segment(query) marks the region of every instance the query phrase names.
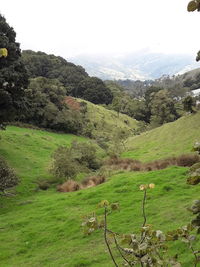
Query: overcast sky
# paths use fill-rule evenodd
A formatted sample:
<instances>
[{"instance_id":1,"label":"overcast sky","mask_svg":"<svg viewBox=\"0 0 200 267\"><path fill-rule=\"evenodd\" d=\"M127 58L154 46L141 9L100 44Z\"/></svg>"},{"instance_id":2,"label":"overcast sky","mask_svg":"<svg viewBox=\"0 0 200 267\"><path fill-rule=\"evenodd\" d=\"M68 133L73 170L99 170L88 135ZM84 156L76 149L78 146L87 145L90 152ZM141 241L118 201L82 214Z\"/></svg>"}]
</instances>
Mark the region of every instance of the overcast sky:
<instances>
[{"instance_id":1,"label":"overcast sky","mask_svg":"<svg viewBox=\"0 0 200 267\"><path fill-rule=\"evenodd\" d=\"M147 48L153 51L169 53L191 53L195 55L200 46L200 36L199 32L200 18L200 12L188 13L186 8L189 0L56 0L5 0L1 2L0 11L6 18L8 23L13 26L17 34L17 41L21 43L21 48L44 52L62 56L66 58L85 53L112 54L121 54L135 51L139 49Z\"/></svg>"}]
</instances>

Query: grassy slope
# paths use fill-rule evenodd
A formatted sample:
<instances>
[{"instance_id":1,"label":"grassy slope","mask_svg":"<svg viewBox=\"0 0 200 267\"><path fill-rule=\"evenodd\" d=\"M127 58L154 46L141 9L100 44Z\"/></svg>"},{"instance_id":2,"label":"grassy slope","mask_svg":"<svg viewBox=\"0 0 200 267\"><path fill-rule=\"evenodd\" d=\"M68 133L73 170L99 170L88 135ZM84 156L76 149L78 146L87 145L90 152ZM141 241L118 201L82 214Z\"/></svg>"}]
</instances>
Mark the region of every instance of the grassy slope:
<instances>
[{"instance_id":1,"label":"grassy slope","mask_svg":"<svg viewBox=\"0 0 200 267\"><path fill-rule=\"evenodd\" d=\"M95 132L96 134L109 135L109 136L114 134L117 130L118 129L122 129L124 130L133 132L134 129L137 129L138 125L137 127L138 122L130 117L124 114L119 113L119 115L116 111L110 110L108 110L102 106L93 104L93 103L86 101L81 99L82 103L83 101L87 103L87 116L88 118L91 122L96 124L96 128Z\"/></svg>"},{"instance_id":2,"label":"grassy slope","mask_svg":"<svg viewBox=\"0 0 200 267\"><path fill-rule=\"evenodd\" d=\"M185 178L186 168L173 167L166 170L146 173L123 173L113 176L108 182L97 187L72 193L64 194L58 193L53 190L37 193L28 198L15 200L15 205L11 208L6 208L2 209L2 213L0 227L1 231L0 240L0 252L1 250L0 263L0 267L27 266L67 266L72 267L89 266L110 267L112 264L108 255L105 251L105 247L103 240L102 232L98 232L85 238L81 230L81 216L94 210L98 202L104 199L115 202L119 200L122 210L109 216L109 224L113 230L120 232L128 232L139 227L142 223L141 210L141 205L142 193L138 188L141 183L147 183L152 182L156 184L156 188L149 192L147 205L148 223L154 224L156 228L162 230L173 229L190 221L191 217L190 213L186 210L187 205L195 198L199 197L199 186L192 187L185 184ZM176 248L181 252L181 258L186 263L182 266L190 266L192 257L188 256L186 246L183 245Z\"/></svg>"},{"instance_id":3,"label":"grassy slope","mask_svg":"<svg viewBox=\"0 0 200 267\"><path fill-rule=\"evenodd\" d=\"M166 124L160 127L144 133L139 136L133 137L128 140L127 144L128 152L123 153L123 157L128 157L138 159L145 161L150 161L154 159L166 158L167 157L191 152L191 149L194 143L195 142L200 140L200 111L196 115L189 115L185 116L174 122Z\"/></svg>"},{"instance_id":4,"label":"grassy slope","mask_svg":"<svg viewBox=\"0 0 200 267\"><path fill-rule=\"evenodd\" d=\"M94 210L98 202L105 198L113 202L120 201L121 211L109 216L109 224L114 231L129 232L133 229L137 229L142 222L141 213L141 206L142 192L137 189L141 183L156 183L156 188L149 192L147 208L148 222L154 224L156 228L162 230L173 229L190 221L192 216L186 209L192 200L199 197L199 186L190 186L185 183L187 168L172 167L166 170L144 173L120 173L110 178L108 182L97 187L72 193L58 193L53 189L30 194L19 194L14 198L1 199L0 234L0 267L49 266L67 266L72 267L91 266L108 267L113 266L105 249L102 233L98 232L91 236L84 237L81 228L81 216ZM0 141L0 153L6 157L12 166L16 168L18 173L22 179L22 184L18 187L18 191L25 193L27 189L36 187L32 182L40 176L48 177L48 169L51 152L60 144L69 144L75 136L57 134L14 127L8 127L7 131L1 133L2 137ZM192 259L184 245L175 247L180 251L185 267L191 266ZM163 151L163 143L156 150L162 155ZM158 157L153 152L150 159ZM180 128L179 133L185 134ZM180 137L180 142L186 139ZM151 140L150 134L147 140ZM143 159L147 159L145 153Z\"/></svg>"},{"instance_id":5,"label":"grassy slope","mask_svg":"<svg viewBox=\"0 0 200 267\"><path fill-rule=\"evenodd\" d=\"M0 136L1 136L0 143L0 155L4 156L20 176L21 182L17 189L19 192L24 193L28 190L35 188L36 186L34 182L42 178L49 178L49 168L51 159L51 155L56 148L61 145L66 146L70 145L71 141L75 139L81 141L85 141L86 139L82 137L78 137L74 135L66 134L58 134L44 131L20 128L13 126L9 126L6 131L1 131Z\"/></svg>"}]
</instances>

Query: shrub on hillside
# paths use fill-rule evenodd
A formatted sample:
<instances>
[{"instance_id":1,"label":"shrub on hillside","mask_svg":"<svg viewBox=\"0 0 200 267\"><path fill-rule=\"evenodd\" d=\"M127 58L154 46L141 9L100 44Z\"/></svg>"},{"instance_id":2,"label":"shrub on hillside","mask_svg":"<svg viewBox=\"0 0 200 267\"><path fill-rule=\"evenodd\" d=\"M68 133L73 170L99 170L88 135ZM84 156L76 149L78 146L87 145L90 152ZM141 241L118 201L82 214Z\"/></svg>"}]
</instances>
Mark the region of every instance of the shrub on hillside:
<instances>
[{"instance_id":1,"label":"shrub on hillside","mask_svg":"<svg viewBox=\"0 0 200 267\"><path fill-rule=\"evenodd\" d=\"M7 162L1 157L0 158L0 191L3 192L7 189L12 187L18 184L18 178L14 172L14 170L8 166Z\"/></svg>"},{"instance_id":2,"label":"shrub on hillside","mask_svg":"<svg viewBox=\"0 0 200 267\"><path fill-rule=\"evenodd\" d=\"M93 144L89 143L82 143L74 141L71 146L72 147L60 147L54 152L53 157L53 162L51 172L58 178L63 178L68 179L73 178L80 172L88 172L91 170L95 170L101 167L101 160L99 160L96 154L96 148Z\"/></svg>"},{"instance_id":3,"label":"shrub on hillside","mask_svg":"<svg viewBox=\"0 0 200 267\"><path fill-rule=\"evenodd\" d=\"M80 171L80 167L78 163L73 158L71 154L71 149L66 147L60 147L54 152L53 157L53 162L52 166L51 171L57 178L67 178L67 179L75 177L78 172Z\"/></svg>"},{"instance_id":4,"label":"shrub on hillside","mask_svg":"<svg viewBox=\"0 0 200 267\"><path fill-rule=\"evenodd\" d=\"M74 159L80 164L90 169L95 170L99 169L102 164L101 160L97 158L96 151L96 146L91 143L86 143L74 141L73 143L72 141L71 149L70 149Z\"/></svg>"}]
</instances>

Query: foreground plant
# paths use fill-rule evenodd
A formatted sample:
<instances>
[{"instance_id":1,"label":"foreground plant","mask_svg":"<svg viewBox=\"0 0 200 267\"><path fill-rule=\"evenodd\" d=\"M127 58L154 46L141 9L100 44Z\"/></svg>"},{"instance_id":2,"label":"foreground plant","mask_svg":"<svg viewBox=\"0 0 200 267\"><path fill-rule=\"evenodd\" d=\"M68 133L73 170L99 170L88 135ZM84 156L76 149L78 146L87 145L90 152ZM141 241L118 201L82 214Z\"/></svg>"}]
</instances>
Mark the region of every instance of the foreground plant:
<instances>
[{"instance_id":1,"label":"foreground plant","mask_svg":"<svg viewBox=\"0 0 200 267\"><path fill-rule=\"evenodd\" d=\"M147 191L154 188L155 184L143 184L138 188L144 192L142 204L143 223L139 230L139 233L127 234L116 233L108 228L107 216L116 210L119 210L119 203L110 203L106 200L103 200L98 206L104 209L104 213L103 216L98 216L94 213L88 216L85 216L82 225L84 229L84 233L88 235L98 229L103 229L104 233L104 240L113 263L116 266L121 266L117 263L117 259L110 243L114 243L115 247L115 252L117 251L123 262L122 266L149 266L147 267L156 266L172 266L179 267L182 265L178 260L178 254L173 257L168 257L168 247L169 241L174 241L178 240L187 244L189 251L194 255L194 262L193 266L196 267L198 262L200 262L200 250L195 250L193 246L193 242L196 238L196 235L200 233L200 200L196 200L190 210L193 214L197 214L197 217L189 224L172 231L167 232L166 234L159 230L155 230L151 224L147 224L147 219L145 207L147 196Z\"/></svg>"}]
</instances>

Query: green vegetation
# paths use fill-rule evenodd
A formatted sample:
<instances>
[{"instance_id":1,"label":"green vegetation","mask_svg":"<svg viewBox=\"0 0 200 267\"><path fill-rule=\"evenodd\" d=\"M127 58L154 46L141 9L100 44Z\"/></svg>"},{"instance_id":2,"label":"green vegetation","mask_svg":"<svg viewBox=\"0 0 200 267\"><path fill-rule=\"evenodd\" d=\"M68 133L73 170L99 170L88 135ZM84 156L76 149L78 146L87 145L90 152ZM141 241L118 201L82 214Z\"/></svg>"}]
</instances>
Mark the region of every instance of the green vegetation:
<instances>
[{"instance_id":1,"label":"green vegetation","mask_svg":"<svg viewBox=\"0 0 200 267\"><path fill-rule=\"evenodd\" d=\"M71 95L75 97L80 97L96 104L109 104L112 100L112 94L110 90L104 83L101 79L94 77L89 77L84 68L80 66L76 66L75 64L68 62L62 57L57 57L53 55L48 55L42 52L36 52L29 50L24 50L22 56L23 62L27 69L30 78L42 77L50 79L56 79L65 87L67 95Z\"/></svg>"},{"instance_id":2,"label":"green vegetation","mask_svg":"<svg viewBox=\"0 0 200 267\"><path fill-rule=\"evenodd\" d=\"M83 99L87 100L95 104L108 104L112 102L112 98L113 98L112 94L109 88L107 88L103 81L100 79L96 77L90 77L86 78L78 84L77 89L76 87L72 93L73 96L82 98Z\"/></svg>"},{"instance_id":3,"label":"green vegetation","mask_svg":"<svg viewBox=\"0 0 200 267\"><path fill-rule=\"evenodd\" d=\"M194 257L192 265L196 267L199 260L198 255L200 251L196 251L193 243L200 231L200 200L195 200L192 206L187 209L197 216L188 224L173 230L171 230L165 233L160 230L156 230L153 225L147 223L148 219L146 212L146 206L148 195L148 189L155 189L155 184L151 183L152 184L143 184L139 186L140 190L144 191L144 193L141 208L143 220L143 224L139 226L139 232L136 230L129 234L116 232L112 230L112 226L108 225L108 215L112 214L115 211L119 210L119 202L111 203L106 200L102 200L98 205L99 208L104 209L104 215L99 216L94 212L90 215L85 216L84 219L83 224L85 235L89 235L97 230L102 229L104 233L104 241L113 263L116 267L121 266L181 266L179 254L177 252L176 257L170 255L169 251L170 247L169 243L176 242L181 244L181 242L188 245L188 253L192 253ZM118 256L122 260L117 260L116 252L118 252Z\"/></svg>"},{"instance_id":4,"label":"green vegetation","mask_svg":"<svg viewBox=\"0 0 200 267\"><path fill-rule=\"evenodd\" d=\"M123 157L128 157L145 161L152 161L152 159L158 159L165 158L178 155L185 153L190 153L195 142L199 140L200 118L200 111L196 115L189 115L185 116L174 122L165 124L163 126L159 127L147 132L143 133L139 136L129 138L129 139L126 145L128 151L123 153Z\"/></svg>"},{"instance_id":5,"label":"green vegetation","mask_svg":"<svg viewBox=\"0 0 200 267\"><path fill-rule=\"evenodd\" d=\"M73 141L70 147L68 147L60 146L53 154L53 161L52 168L51 170L54 175L59 178L65 178L65 180L72 178L74 179L79 172L87 173L99 169L102 164L102 161L98 158L97 151L97 146L91 143L85 143L81 142Z\"/></svg>"},{"instance_id":6,"label":"green vegetation","mask_svg":"<svg viewBox=\"0 0 200 267\"><path fill-rule=\"evenodd\" d=\"M188 112L194 113L195 112L194 109L196 105L196 103L195 99L190 96L188 96L184 98L183 102L184 110Z\"/></svg>"},{"instance_id":7,"label":"green vegetation","mask_svg":"<svg viewBox=\"0 0 200 267\"><path fill-rule=\"evenodd\" d=\"M0 129L2 128L2 124L6 122L14 119L19 113L23 107L23 103L22 98L24 94L24 90L28 84L28 77L24 66L20 59L21 55L21 51L19 45L15 40L16 34L13 28L9 26L4 17L0 13L0 27L1 31L0 36L0 47L6 50L5 56L0 55Z\"/></svg>"},{"instance_id":8,"label":"green vegetation","mask_svg":"<svg viewBox=\"0 0 200 267\"><path fill-rule=\"evenodd\" d=\"M103 106L95 105L94 104L87 101L83 102L87 104L87 111L85 115L85 121L88 122L87 128L84 130L89 132L93 138L98 139L98 137L102 137L110 139L113 139L113 136L117 133L123 131L132 135L136 129L137 131L138 126L138 122L135 120L124 114L118 113L116 111L110 110L105 109ZM81 99L78 101L82 101Z\"/></svg>"},{"instance_id":9,"label":"green vegetation","mask_svg":"<svg viewBox=\"0 0 200 267\"><path fill-rule=\"evenodd\" d=\"M69 146L73 140L85 141L85 138L67 134L58 134L45 131L25 128L20 128L13 126L9 126L6 130L1 132L0 147L0 154L7 160L9 164L13 167L20 178L20 184L16 187L17 191L23 194L29 194L35 189L37 184L36 182L40 180L44 180L50 178L49 171L51 160L51 156L54 151L60 146Z\"/></svg>"},{"instance_id":10,"label":"green vegetation","mask_svg":"<svg viewBox=\"0 0 200 267\"><path fill-rule=\"evenodd\" d=\"M51 79L57 79L65 86L68 91L69 92L76 88L79 82L83 80L84 78L88 77L88 75L82 66L77 66L61 57L57 57L53 55L49 55L43 52L36 52L29 50L25 50L22 54L22 58L23 62L27 69L30 78L43 77Z\"/></svg>"},{"instance_id":11,"label":"green vegetation","mask_svg":"<svg viewBox=\"0 0 200 267\"><path fill-rule=\"evenodd\" d=\"M14 174L14 170L9 167L6 161L2 158L0 158L0 190L3 194L5 190L14 186L17 185L18 181L18 179L15 173Z\"/></svg>"},{"instance_id":12,"label":"green vegetation","mask_svg":"<svg viewBox=\"0 0 200 267\"><path fill-rule=\"evenodd\" d=\"M50 178L48 170L50 165L52 152L60 145L69 145L76 136L61 134L57 134L39 130L26 129L10 126L1 135L0 152L15 169L21 180L20 184L17 188L17 197L1 199L0 247L1 251L0 266L64 266L76 267L81 266L111 266L108 255L105 251L102 234L100 231L91 236L84 237L81 227L81 216L91 212L102 199L107 199L111 202L119 202L122 210L107 218L115 232L129 233L142 224L140 205L142 196L138 186L142 183L155 183L157 188L149 195L147 206L148 222L154 225L156 229L164 230L175 229L192 220L192 215L185 209L190 205L191 201L199 196L199 185L191 186L186 184L187 174L187 168L179 167L172 167L161 171L145 172L122 172L111 176L107 182L99 186L71 193L58 193L53 188L46 191L34 192L36 180ZM184 244L177 248L185 267L192 261L192 255L188 255L188 250ZM151 154L151 159L155 159L157 155ZM80 141L84 141L84 138L76 137ZM174 253L177 249L175 244ZM162 146L158 148L162 151Z\"/></svg>"},{"instance_id":13,"label":"green vegetation","mask_svg":"<svg viewBox=\"0 0 200 267\"><path fill-rule=\"evenodd\" d=\"M6 199L1 209L1 221L0 225L1 231L0 241L1 253L1 262L0 266L68 266L72 267L85 266L104 266L108 267L112 266L109 260L109 256L106 252L101 231L91 236L84 237L81 227L81 216L91 212L102 199L107 199L112 202L119 201L121 208L120 212L108 217L108 221L114 231L130 233L134 229L138 229L138 225L142 225L141 211L140 206L142 195L139 189L140 182L147 183L150 181L156 184L156 187L148 197L147 210L148 219L147 223L153 224L156 229L165 230L171 229L172 230L189 222L193 218L186 209L192 200L199 197L199 186L192 187L186 184L186 176L187 168L173 167L166 170L144 173L120 173L111 177L108 182L96 187L76 192L63 194L54 192L55 190L42 191L25 198ZM180 245L178 250L184 263L183 267L188 267L192 259L185 245ZM12 201L12 206L8 204Z\"/></svg>"},{"instance_id":14,"label":"green vegetation","mask_svg":"<svg viewBox=\"0 0 200 267\"><path fill-rule=\"evenodd\" d=\"M198 86L200 75L195 76L195 83L187 79L183 81L178 77L161 79L154 82L136 82L134 86L146 89L134 99L118 86L110 82L105 83L98 78L90 77L81 66L77 66L60 57L39 52L27 51L23 52L23 63L20 59L19 44L15 42L15 33L0 14L0 25L4 31L0 38L0 130L6 120L14 120L18 114L18 125L27 122L37 126L67 132L79 134L96 140L91 141L83 137L70 134L57 133L36 129L30 125L25 128L10 126L0 133L0 191L8 193L0 196L0 252L0 267L27 266L58 266L81 267L85 266L110 267L112 264L102 239L102 235L100 229L92 235L84 235L84 224L81 228L82 216L93 212L102 217L103 212L96 209L96 205L103 199L107 199L110 203L120 203L120 211L107 218L114 232L129 234L133 232L140 234L138 226L146 226L153 223L155 229L163 231L174 230L192 221L199 226L199 200L192 212L198 216L194 218L187 210L193 200L199 197L200 170L199 165L199 142L200 112L185 116L174 122L182 113L183 107L193 113L193 98L190 97L181 103L186 91ZM187 244L167 241L172 250L171 256L178 254L183 267L192 266L194 253L188 253ZM147 200L146 208L147 222L142 218L140 204L143 197L139 188L145 189L144 200ZM133 136L146 128L146 122L152 127L163 126L137 136ZM189 11L199 10L200 0L193 0ZM96 104L106 104L105 108L80 99L77 100L70 96L80 97ZM195 142L193 154L172 158L174 156L190 152ZM146 185L152 189L155 183L155 189L146 197ZM195 249L199 250L200 241L198 237L194 242ZM116 157L128 148L121 156L135 159L121 159ZM112 156L105 165L103 161L107 155ZM28 79L24 65L26 66L30 80L28 87ZM134 118L143 121L140 125ZM190 166L195 163L190 169L181 166ZM172 159L160 160L171 156ZM131 118L119 112L127 113ZM180 166L172 166L174 162ZM144 165L141 161L150 163ZM114 165L120 165L117 170ZM55 185L65 181L62 185ZM92 176L85 177L88 173Z\"/></svg>"},{"instance_id":15,"label":"green vegetation","mask_svg":"<svg viewBox=\"0 0 200 267\"><path fill-rule=\"evenodd\" d=\"M83 118L82 114L78 111L70 110L67 106L65 102L66 94L66 88L56 79L50 79L42 77L38 77L30 80L29 88L25 90L25 95L27 103L28 109L28 113L22 115L18 120L36 125L40 127L52 129L59 131L63 131L67 133L80 134L82 130Z\"/></svg>"}]
</instances>

